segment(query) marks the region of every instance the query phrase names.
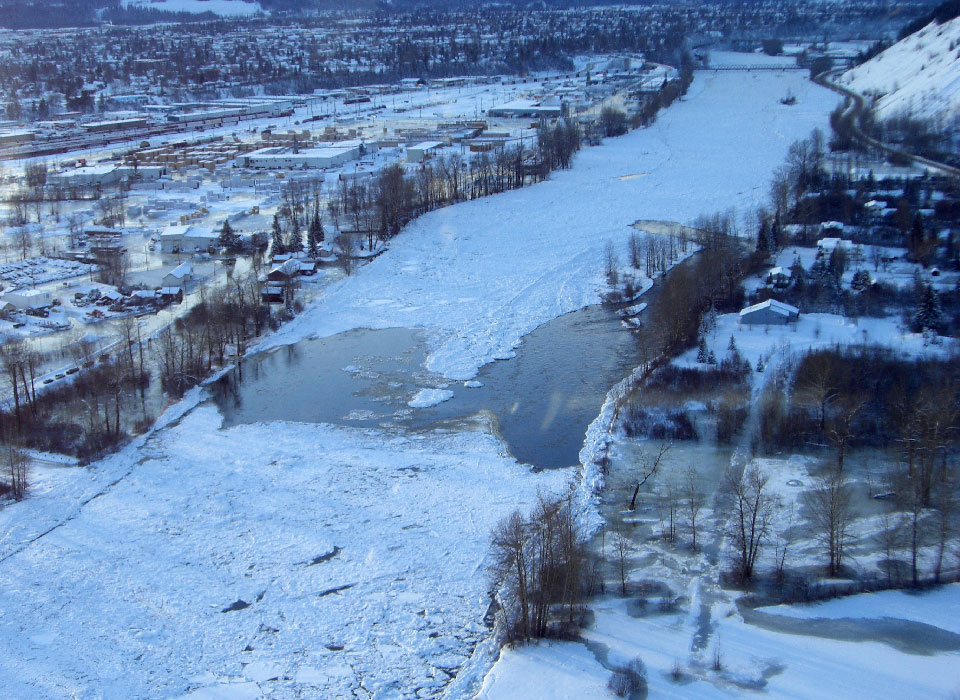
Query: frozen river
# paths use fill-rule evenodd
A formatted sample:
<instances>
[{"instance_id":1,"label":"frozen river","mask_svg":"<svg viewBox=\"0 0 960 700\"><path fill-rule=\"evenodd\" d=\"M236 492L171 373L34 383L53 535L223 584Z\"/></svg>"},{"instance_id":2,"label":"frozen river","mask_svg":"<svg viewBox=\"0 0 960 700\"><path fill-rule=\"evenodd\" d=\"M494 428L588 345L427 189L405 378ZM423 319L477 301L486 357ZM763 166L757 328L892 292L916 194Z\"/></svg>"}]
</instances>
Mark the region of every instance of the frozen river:
<instances>
[{"instance_id":1,"label":"frozen river","mask_svg":"<svg viewBox=\"0 0 960 700\"><path fill-rule=\"evenodd\" d=\"M533 503L538 491L560 491L576 476L575 468L530 472L481 421L399 433L391 428L266 420L224 427L222 414L197 391L170 409L160 430L88 469L38 471L29 499L0 511L0 587L17 603L0 608L0 670L6 697L273 697L404 697L470 693L492 659L473 648L484 637L489 585L487 544L490 530L503 515ZM421 342L417 386L465 393L467 380L483 380L491 362L514 355L526 335L549 321L598 302L603 286L603 249L610 240L622 250L637 218L689 222L702 213L748 207L764 199L770 174L782 161L791 142L826 124L836 98L798 73L730 73L698 75L688 97L662 114L654 126L582 151L571 168L536 186L434 212L412 223L385 254L335 284L269 341L276 347L361 329L412 329ZM272 403L283 404L285 393L268 383L261 387ZM799 99L793 108L778 103L789 88Z\"/></svg>"}]
</instances>

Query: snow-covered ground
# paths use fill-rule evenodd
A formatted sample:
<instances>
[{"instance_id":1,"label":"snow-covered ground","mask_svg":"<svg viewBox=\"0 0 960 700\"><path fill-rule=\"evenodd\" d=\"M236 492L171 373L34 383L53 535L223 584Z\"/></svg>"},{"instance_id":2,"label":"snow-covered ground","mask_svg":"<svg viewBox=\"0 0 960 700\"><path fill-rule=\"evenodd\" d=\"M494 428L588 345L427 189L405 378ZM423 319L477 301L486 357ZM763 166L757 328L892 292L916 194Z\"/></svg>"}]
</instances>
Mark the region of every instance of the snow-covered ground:
<instances>
[{"instance_id":1,"label":"snow-covered ground","mask_svg":"<svg viewBox=\"0 0 960 700\"><path fill-rule=\"evenodd\" d=\"M547 642L504 650L477 696L486 700L611 697L606 685L614 670L638 658L644 662L651 698L728 698L761 692L776 698L950 697L960 689L960 631L956 622L960 585L919 594L896 591L857 595L812 605L782 605L758 609L759 615L742 614L730 599L737 593L718 593L694 575L703 569L711 570L705 555L670 556L661 561L642 543L631 554L631 562L647 561L636 574L656 583L666 583L681 597L676 610L662 611L655 597L640 607L636 594L626 598L610 595L591 601L592 621L581 634L585 642Z\"/></svg>"},{"instance_id":2,"label":"snow-covered ground","mask_svg":"<svg viewBox=\"0 0 960 700\"><path fill-rule=\"evenodd\" d=\"M844 73L838 82L861 94L879 97L874 107L879 118L889 118L902 113L912 113L914 117L953 121L960 113L960 57L956 48L960 40L960 17L940 25L933 23L897 43L862 65Z\"/></svg>"},{"instance_id":3,"label":"snow-covered ground","mask_svg":"<svg viewBox=\"0 0 960 700\"><path fill-rule=\"evenodd\" d=\"M764 612L800 619L826 618L831 619L858 618L876 619L887 618L907 619L939 627L960 635L960 585L953 584L931 591L913 592L896 590L865 594L808 605L779 605L758 609Z\"/></svg>"},{"instance_id":4,"label":"snow-covered ground","mask_svg":"<svg viewBox=\"0 0 960 700\"><path fill-rule=\"evenodd\" d=\"M317 697L343 696L353 690L389 695L442 685L465 660L472 644L487 633L481 622L487 607L487 536L499 517L531 500L539 488L554 492L569 480L569 472L553 471L536 474L504 457L500 443L484 431L401 436L324 426L278 423L243 426L221 431L217 409L206 405L189 413L180 423L97 467L96 473L58 469L45 474L29 501L3 512L4 532L0 587L19 602L0 609L0 668L5 697L174 697L192 690L246 681L259 681L256 696L293 697L296 690ZM138 460L135 470L60 526L15 555L9 554L60 519L66 503L103 490L103 477L117 479Z\"/></svg>"},{"instance_id":5,"label":"snow-covered ground","mask_svg":"<svg viewBox=\"0 0 960 700\"><path fill-rule=\"evenodd\" d=\"M218 431L221 419L209 405L194 410L196 391L163 419L171 425L88 469L53 469L43 472L27 500L0 511L0 587L18 602L0 607L0 672L7 696L169 697L197 690L208 696L331 696L433 694L482 636L488 582L485 566L489 530L503 514L532 502L538 490L556 491L572 479L570 471L534 474L505 455L503 445L485 430L401 435L385 431L284 423L257 424ZM268 342L275 345L360 327L422 328L429 344L428 368L454 379L470 379L486 361L508 356L524 335L548 319L597 301L603 288L603 251L608 239L623 245L637 219L691 221L704 212L747 208L765 199L769 174L782 160L791 142L824 125L837 97L808 83L800 73L699 74L687 98L664 112L654 126L581 152L570 171L555 173L547 183L434 212L413 223L384 254L338 283ZM800 100L793 108L778 103L789 88Z\"/></svg>"},{"instance_id":6,"label":"snow-covered ground","mask_svg":"<svg viewBox=\"0 0 960 700\"><path fill-rule=\"evenodd\" d=\"M123 0L121 5L172 12L202 13L209 12L224 17L246 16L264 12L259 3L245 0Z\"/></svg>"}]
</instances>

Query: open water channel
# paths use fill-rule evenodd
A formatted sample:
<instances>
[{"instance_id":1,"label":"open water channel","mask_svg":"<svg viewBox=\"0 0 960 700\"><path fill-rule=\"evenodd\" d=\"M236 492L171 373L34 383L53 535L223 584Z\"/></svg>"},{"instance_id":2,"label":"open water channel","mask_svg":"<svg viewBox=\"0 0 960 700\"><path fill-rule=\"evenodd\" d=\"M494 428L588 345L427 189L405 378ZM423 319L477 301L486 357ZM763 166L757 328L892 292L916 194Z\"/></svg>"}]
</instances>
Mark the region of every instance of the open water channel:
<instances>
[{"instance_id":1,"label":"open water channel","mask_svg":"<svg viewBox=\"0 0 960 700\"><path fill-rule=\"evenodd\" d=\"M449 382L423 369L427 350L420 333L410 329L353 330L323 339L305 340L247 360L211 387L212 396L224 417L224 426L278 420L386 427L414 430L442 427L482 415L491 421L517 460L545 469L577 464L586 429L598 413L607 392L639 363L636 341L613 311L597 305L556 318L525 336L514 357L484 365L473 383ZM454 393L447 401L425 408L412 408L407 404L421 388L445 389Z\"/></svg>"}]
</instances>

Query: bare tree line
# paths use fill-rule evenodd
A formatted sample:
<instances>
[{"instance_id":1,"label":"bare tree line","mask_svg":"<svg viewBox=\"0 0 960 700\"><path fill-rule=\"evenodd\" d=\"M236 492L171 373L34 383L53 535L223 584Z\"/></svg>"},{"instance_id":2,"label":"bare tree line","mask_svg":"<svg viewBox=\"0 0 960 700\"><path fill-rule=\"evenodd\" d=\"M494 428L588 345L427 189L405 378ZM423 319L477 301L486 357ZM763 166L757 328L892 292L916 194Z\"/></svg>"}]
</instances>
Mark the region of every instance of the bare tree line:
<instances>
[{"instance_id":1,"label":"bare tree line","mask_svg":"<svg viewBox=\"0 0 960 700\"><path fill-rule=\"evenodd\" d=\"M519 510L502 519L493 532L492 543L495 560L493 571L496 586L499 590L508 641L524 641L551 636L561 636L577 627L584 599L594 590L595 562L586 547L586 539L570 498L553 499L541 496L530 515L525 517Z\"/></svg>"}]
</instances>

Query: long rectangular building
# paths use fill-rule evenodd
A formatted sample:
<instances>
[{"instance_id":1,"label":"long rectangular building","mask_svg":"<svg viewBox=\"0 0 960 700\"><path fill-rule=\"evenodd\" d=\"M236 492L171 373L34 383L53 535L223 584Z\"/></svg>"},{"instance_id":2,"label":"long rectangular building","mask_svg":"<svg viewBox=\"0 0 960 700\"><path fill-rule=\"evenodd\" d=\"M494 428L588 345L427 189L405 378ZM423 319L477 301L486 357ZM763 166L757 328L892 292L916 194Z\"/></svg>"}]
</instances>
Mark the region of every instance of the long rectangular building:
<instances>
[{"instance_id":1,"label":"long rectangular building","mask_svg":"<svg viewBox=\"0 0 960 700\"><path fill-rule=\"evenodd\" d=\"M289 169L322 168L336 167L360 157L360 143L345 143L340 145L323 146L299 150L295 152L291 149L277 147L262 149L245 154L237 158L237 162L243 167L259 169Z\"/></svg>"}]
</instances>

